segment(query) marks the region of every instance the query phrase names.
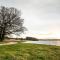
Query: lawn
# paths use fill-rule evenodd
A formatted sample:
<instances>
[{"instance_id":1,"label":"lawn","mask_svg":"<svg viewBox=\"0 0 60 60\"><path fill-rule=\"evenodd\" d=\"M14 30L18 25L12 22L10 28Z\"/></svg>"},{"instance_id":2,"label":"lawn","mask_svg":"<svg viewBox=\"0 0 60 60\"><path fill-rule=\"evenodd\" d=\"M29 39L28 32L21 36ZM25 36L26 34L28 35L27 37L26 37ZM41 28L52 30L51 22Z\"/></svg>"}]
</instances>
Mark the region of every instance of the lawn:
<instances>
[{"instance_id":1,"label":"lawn","mask_svg":"<svg viewBox=\"0 0 60 60\"><path fill-rule=\"evenodd\" d=\"M60 46L54 46L46 45L34 44L30 44L26 43L28 44L22 43L18 43L13 45L8 45L0 46L0 60L60 60Z\"/></svg>"}]
</instances>

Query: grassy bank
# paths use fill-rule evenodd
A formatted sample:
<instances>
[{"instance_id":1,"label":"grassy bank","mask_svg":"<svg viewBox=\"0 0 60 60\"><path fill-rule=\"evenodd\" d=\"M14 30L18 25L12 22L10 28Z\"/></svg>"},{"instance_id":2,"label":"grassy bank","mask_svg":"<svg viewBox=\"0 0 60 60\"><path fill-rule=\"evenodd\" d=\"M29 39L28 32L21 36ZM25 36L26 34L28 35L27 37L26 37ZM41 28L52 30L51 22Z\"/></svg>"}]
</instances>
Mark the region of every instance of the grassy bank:
<instances>
[{"instance_id":1,"label":"grassy bank","mask_svg":"<svg viewBox=\"0 0 60 60\"><path fill-rule=\"evenodd\" d=\"M54 46L44 45L30 44L18 43L19 44L11 45L0 46L0 60L60 60L60 47Z\"/></svg>"}]
</instances>

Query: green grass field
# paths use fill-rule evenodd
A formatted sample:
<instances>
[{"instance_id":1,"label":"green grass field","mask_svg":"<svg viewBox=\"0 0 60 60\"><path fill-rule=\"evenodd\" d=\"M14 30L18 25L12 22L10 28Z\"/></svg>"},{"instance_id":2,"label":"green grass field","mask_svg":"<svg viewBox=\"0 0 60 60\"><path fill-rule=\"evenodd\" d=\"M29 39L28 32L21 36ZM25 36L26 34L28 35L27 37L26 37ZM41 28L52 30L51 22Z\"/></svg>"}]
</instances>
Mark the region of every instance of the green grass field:
<instances>
[{"instance_id":1,"label":"green grass field","mask_svg":"<svg viewBox=\"0 0 60 60\"><path fill-rule=\"evenodd\" d=\"M17 43L19 44L12 45L8 45L0 46L0 60L60 60L60 46L53 46L45 45L31 44Z\"/></svg>"}]
</instances>

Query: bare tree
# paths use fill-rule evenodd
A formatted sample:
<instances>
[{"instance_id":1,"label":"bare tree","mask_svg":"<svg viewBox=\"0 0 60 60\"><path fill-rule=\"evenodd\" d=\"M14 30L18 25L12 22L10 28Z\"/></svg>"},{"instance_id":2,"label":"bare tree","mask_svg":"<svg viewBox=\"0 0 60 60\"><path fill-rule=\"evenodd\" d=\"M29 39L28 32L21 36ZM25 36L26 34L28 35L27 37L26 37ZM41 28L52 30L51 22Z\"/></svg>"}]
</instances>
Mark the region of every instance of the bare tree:
<instances>
[{"instance_id":1,"label":"bare tree","mask_svg":"<svg viewBox=\"0 0 60 60\"><path fill-rule=\"evenodd\" d=\"M16 32L18 32L23 33L25 30L26 29L23 25L24 19L21 18L21 12L15 8L12 7L10 8L2 6L0 8L0 41L3 41L5 36L5 35L10 34L14 33L13 34Z\"/></svg>"}]
</instances>

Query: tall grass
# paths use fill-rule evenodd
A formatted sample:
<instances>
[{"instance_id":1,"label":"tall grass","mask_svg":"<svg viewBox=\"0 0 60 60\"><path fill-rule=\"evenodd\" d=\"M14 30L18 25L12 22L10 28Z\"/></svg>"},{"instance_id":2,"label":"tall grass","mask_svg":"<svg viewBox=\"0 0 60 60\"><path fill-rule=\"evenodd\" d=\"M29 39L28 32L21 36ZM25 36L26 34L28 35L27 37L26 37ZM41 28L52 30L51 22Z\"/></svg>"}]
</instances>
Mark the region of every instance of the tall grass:
<instances>
[{"instance_id":1,"label":"tall grass","mask_svg":"<svg viewBox=\"0 0 60 60\"><path fill-rule=\"evenodd\" d=\"M57 46L43 45L34 44L30 44L18 43L19 44L11 45L0 46L0 60L60 60L60 45L59 47Z\"/></svg>"}]
</instances>

